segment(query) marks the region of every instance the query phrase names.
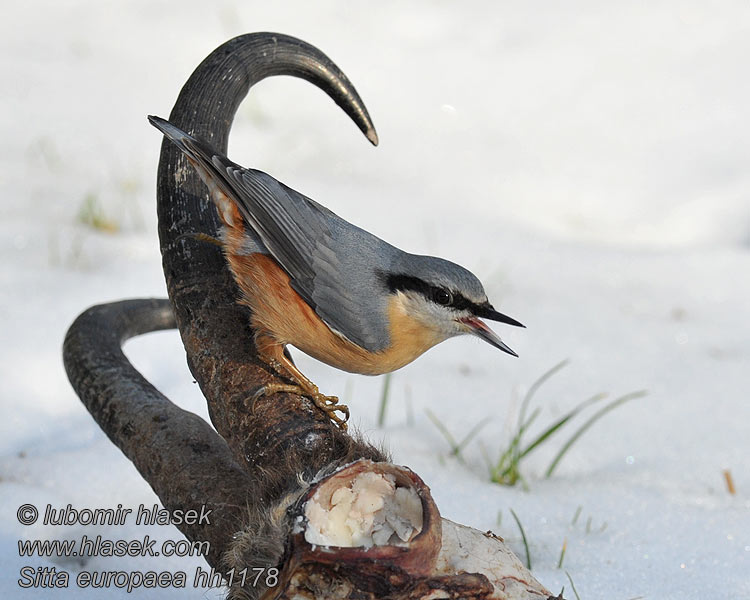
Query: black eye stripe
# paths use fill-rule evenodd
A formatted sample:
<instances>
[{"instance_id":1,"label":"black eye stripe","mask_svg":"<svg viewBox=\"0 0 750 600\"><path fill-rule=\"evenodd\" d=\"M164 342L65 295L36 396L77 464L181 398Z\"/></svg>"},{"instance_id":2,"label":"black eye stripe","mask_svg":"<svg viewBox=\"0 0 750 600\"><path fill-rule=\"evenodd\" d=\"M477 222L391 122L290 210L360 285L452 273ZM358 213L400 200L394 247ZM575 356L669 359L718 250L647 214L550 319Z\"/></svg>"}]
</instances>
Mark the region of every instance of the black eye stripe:
<instances>
[{"instance_id":1,"label":"black eye stripe","mask_svg":"<svg viewBox=\"0 0 750 600\"><path fill-rule=\"evenodd\" d=\"M382 274L385 285L392 294L398 291L414 291L419 293L429 299L431 291L431 286L424 281L418 278L406 275L389 273Z\"/></svg>"},{"instance_id":2,"label":"black eye stripe","mask_svg":"<svg viewBox=\"0 0 750 600\"><path fill-rule=\"evenodd\" d=\"M438 286L434 286L421 279L409 275L388 273L382 275L386 286L392 294L398 291L411 291L419 293L427 299L438 304L450 307L458 311L463 310L467 310L475 314L483 310L483 306L470 301L457 291L453 290L447 290ZM441 292L446 292L451 295L451 301L447 304L443 304L436 299L436 294Z\"/></svg>"},{"instance_id":3,"label":"black eye stripe","mask_svg":"<svg viewBox=\"0 0 750 600\"><path fill-rule=\"evenodd\" d=\"M476 313L480 306L470 301L460 294L454 293L453 300L451 306L457 310L468 310L473 313Z\"/></svg>"}]
</instances>

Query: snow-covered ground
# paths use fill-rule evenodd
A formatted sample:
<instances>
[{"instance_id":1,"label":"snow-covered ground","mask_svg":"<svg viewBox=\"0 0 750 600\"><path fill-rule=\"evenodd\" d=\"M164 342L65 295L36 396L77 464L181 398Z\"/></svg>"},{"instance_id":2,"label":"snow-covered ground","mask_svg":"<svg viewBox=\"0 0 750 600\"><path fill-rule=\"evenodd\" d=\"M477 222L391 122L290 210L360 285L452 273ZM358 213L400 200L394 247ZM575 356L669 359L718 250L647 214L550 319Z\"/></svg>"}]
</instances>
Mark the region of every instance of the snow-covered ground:
<instances>
[{"instance_id":1,"label":"snow-covered ground","mask_svg":"<svg viewBox=\"0 0 750 600\"><path fill-rule=\"evenodd\" d=\"M124 589L78 590L73 581L78 570L195 571L201 559L101 558L81 564L18 556L18 539L74 539L85 533L112 539L180 539L176 528L134 526L86 529L19 524L15 512L23 503L84 508L149 505L158 501L146 483L96 426L67 384L60 357L63 334L76 315L92 304L124 298L165 295L156 236L154 189L160 135L146 123L145 114L167 115L184 80L203 57L224 40L246 31L275 30L305 38L329 54L356 84L376 124L382 144L374 150L331 100L305 82L281 78L260 83L240 109L229 149L233 160L268 172L405 250L444 256L470 268L482 278L496 307L527 324L526 330L497 327L521 358L514 359L474 339L449 340L393 376L385 429L377 427L377 412L382 380L348 375L299 355L299 365L325 392L348 395L354 423L373 439L385 439L396 460L415 469L431 487L445 517L503 535L522 558L525 553L510 508L518 514L528 536L535 575L556 593L572 576L581 599L750 599L750 76L750 6L745 2L466 2L145 2L117 3L73 0L8 4L0 26L0 197L0 312L2 319L0 461L0 597L123 598ZM553 440L522 466L530 489L491 484L483 453L494 459L507 441L525 389L542 373L566 357L571 363L538 392L539 426L599 391L617 395L644 388L649 396L623 405L592 428L571 450L552 479L543 479L544 468L565 439ZM126 348L131 359L160 389L182 406L206 415L175 332L134 339ZM23 566L54 567L73 573L69 590L22 590L17 583ZM457 460L425 412L428 407L459 439L481 420L489 421ZM188 586L139 593L148 598L217 598L221 593ZM82 208L115 228L116 232L87 227ZM738 491L731 496L721 473L730 469ZM562 570L556 566L564 540L568 541Z\"/></svg>"}]
</instances>

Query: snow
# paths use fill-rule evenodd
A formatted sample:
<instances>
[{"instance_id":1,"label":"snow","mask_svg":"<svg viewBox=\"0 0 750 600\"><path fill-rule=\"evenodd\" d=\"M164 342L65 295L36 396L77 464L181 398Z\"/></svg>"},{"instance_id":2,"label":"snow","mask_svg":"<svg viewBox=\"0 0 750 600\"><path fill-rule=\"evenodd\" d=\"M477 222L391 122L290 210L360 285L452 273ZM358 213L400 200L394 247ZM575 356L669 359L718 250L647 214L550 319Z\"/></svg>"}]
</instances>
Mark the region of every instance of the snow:
<instances>
[{"instance_id":1,"label":"snow","mask_svg":"<svg viewBox=\"0 0 750 600\"><path fill-rule=\"evenodd\" d=\"M520 3L379 2L376 10L359 3L106 2L17 2L5 8L0 33L1 117L0 313L2 317L0 469L3 509L0 524L0 596L27 597L17 584L21 567L58 567L76 575L81 565L18 555L18 539L75 539L83 533L114 539L182 539L176 528L158 525L86 528L20 525L15 512L22 503L83 508L152 505L159 500L88 415L68 385L59 356L65 329L89 305L130 297L165 296L153 206L159 134L145 122L147 113L167 116L184 80L203 57L227 38L249 31L283 31L318 45L347 72L366 102L382 141L374 150L335 105L307 83L285 78L262 82L239 110L229 149L233 160L268 172L405 250L444 256L478 273L496 307L528 325L526 330L495 328L521 358L514 359L475 339L448 340L393 376L385 428L377 428L381 380L344 374L296 353L299 365L325 392L348 395L354 424L375 440L386 440L397 462L410 466L429 484L444 517L502 535L523 559L525 554L510 508L518 514L528 536L535 575L555 593L572 578L582 599L750 598L750 375L750 121L745 117L750 103L750 9L746 2L620 2ZM529 490L490 483L483 452L495 458L512 431L523 391L546 370L567 357L571 363L538 392L539 427L597 392L649 391L599 421L573 448L550 480L543 472L563 440L552 440L522 466ZM125 350L140 370L179 405L207 416L175 331L131 340ZM186 571L189 583L201 558L93 558L86 570ZM459 440L479 421L489 422L456 459L424 411L429 407ZM87 195L118 228L116 234L89 228L77 217ZM122 598L123 589L79 590L73 583L68 590L41 590L45 598ZM149 598L218 598L222 591L196 588L141 590ZM722 470L731 470L738 493L729 495ZM564 568L556 568L565 539Z\"/></svg>"}]
</instances>

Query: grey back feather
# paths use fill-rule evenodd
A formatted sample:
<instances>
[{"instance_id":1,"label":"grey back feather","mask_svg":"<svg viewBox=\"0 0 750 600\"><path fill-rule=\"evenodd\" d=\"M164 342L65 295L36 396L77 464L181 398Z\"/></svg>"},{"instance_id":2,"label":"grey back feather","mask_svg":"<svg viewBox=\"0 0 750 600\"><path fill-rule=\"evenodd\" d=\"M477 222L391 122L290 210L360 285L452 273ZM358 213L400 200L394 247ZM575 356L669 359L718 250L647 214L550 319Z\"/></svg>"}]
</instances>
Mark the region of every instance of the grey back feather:
<instances>
[{"instance_id":1,"label":"grey back feather","mask_svg":"<svg viewBox=\"0 0 750 600\"><path fill-rule=\"evenodd\" d=\"M330 328L364 349L373 352L384 350L390 343L386 311L387 300L379 273L388 271L395 257L400 251L382 240L340 218L336 214L263 172L238 166L222 156L214 155L211 160L212 165L225 176L242 215L256 232L269 252L290 276L292 286Z\"/></svg>"}]
</instances>

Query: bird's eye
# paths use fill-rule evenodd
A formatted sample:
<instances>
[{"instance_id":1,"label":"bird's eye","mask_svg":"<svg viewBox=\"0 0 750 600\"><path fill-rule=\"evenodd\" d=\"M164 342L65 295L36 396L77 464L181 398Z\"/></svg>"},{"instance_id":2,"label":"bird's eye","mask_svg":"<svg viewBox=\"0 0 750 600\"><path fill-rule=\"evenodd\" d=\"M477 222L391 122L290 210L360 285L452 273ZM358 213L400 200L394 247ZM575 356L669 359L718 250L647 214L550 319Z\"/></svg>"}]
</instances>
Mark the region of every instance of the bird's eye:
<instances>
[{"instance_id":1,"label":"bird's eye","mask_svg":"<svg viewBox=\"0 0 750 600\"><path fill-rule=\"evenodd\" d=\"M453 302L453 298L452 294L448 291L441 288L436 288L433 293L433 300L438 304L444 306L449 306Z\"/></svg>"}]
</instances>

